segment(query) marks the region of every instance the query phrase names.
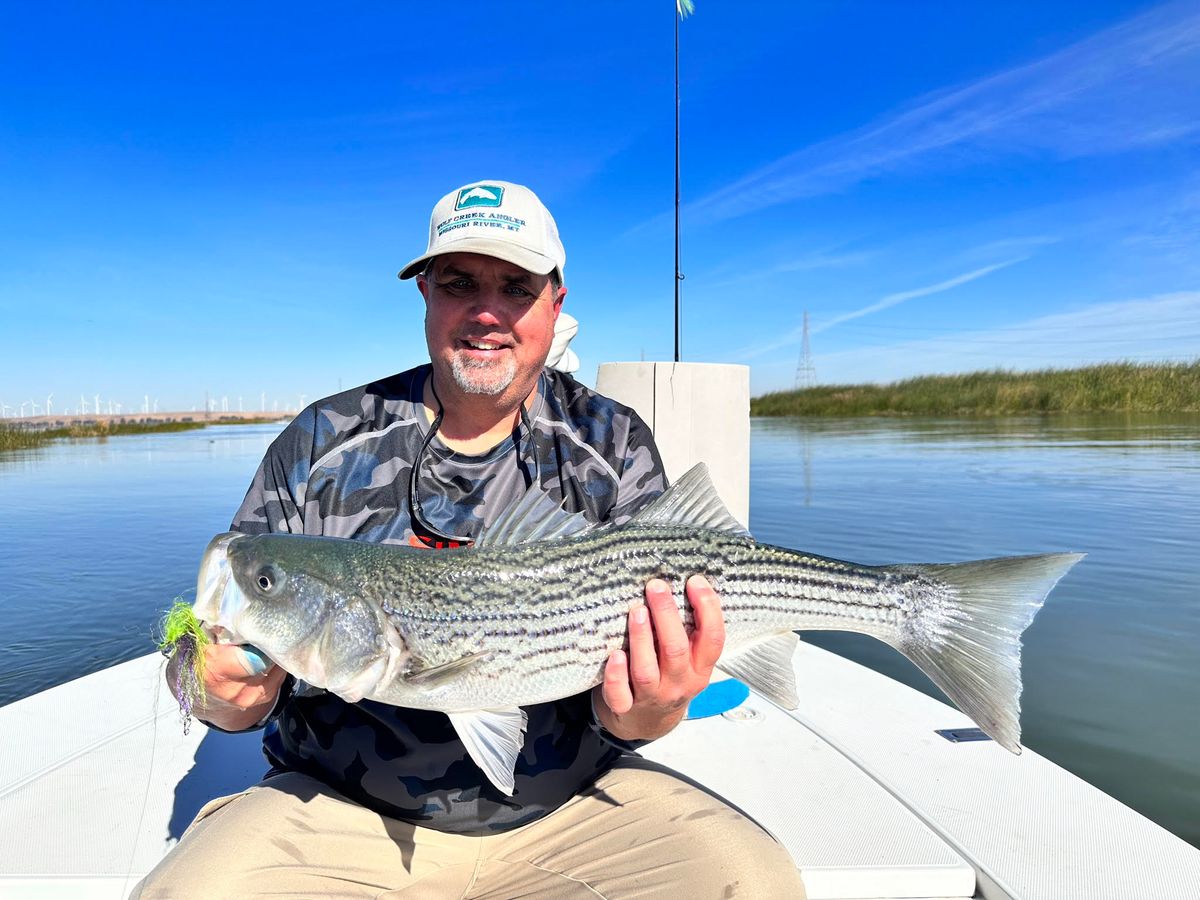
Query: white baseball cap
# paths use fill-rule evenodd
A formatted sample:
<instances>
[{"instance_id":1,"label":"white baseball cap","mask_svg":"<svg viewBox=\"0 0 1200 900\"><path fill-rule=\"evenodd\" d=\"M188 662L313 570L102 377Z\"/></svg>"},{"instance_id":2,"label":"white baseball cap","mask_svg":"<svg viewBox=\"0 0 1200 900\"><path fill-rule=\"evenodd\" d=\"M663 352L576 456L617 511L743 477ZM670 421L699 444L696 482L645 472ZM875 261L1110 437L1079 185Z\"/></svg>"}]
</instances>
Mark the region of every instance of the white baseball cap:
<instances>
[{"instance_id":1,"label":"white baseball cap","mask_svg":"<svg viewBox=\"0 0 1200 900\"><path fill-rule=\"evenodd\" d=\"M398 272L399 279L409 279L421 273L430 259L436 256L456 252L478 253L510 262L536 274L555 274L562 283L565 254L554 219L536 195L528 187L503 181L481 181L469 184L444 196L435 206L431 215L427 251Z\"/></svg>"}]
</instances>

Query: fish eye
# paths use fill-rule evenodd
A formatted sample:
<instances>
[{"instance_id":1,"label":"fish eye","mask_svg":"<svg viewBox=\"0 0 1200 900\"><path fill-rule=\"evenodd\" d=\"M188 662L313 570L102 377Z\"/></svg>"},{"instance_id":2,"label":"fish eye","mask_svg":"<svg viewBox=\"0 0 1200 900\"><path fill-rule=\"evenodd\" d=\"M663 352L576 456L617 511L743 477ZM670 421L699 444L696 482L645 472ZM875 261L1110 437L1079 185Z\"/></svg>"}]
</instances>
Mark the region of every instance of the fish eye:
<instances>
[{"instance_id":1,"label":"fish eye","mask_svg":"<svg viewBox=\"0 0 1200 900\"><path fill-rule=\"evenodd\" d=\"M268 594L272 593L275 588L282 583L282 575L274 565L268 565L260 569L254 577L254 582L257 588L262 592Z\"/></svg>"}]
</instances>

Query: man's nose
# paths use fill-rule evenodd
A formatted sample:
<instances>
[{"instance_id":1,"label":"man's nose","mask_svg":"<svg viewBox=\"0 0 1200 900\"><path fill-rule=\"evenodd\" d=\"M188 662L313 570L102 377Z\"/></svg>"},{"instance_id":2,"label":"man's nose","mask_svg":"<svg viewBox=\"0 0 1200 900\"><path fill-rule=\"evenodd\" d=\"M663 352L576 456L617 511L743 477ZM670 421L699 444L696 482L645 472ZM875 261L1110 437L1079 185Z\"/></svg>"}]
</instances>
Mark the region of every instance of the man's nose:
<instances>
[{"instance_id":1,"label":"man's nose","mask_svg":"<svg viewBox=\"0 0 1200 900\"><path fill-rule=\"evenodd\" d=\"M470 314L473 320L490 325L499 323L503 321L506 306L505 299L500 289L489 289L480 290L471 307Z\"/></svg>"}]
</instances>

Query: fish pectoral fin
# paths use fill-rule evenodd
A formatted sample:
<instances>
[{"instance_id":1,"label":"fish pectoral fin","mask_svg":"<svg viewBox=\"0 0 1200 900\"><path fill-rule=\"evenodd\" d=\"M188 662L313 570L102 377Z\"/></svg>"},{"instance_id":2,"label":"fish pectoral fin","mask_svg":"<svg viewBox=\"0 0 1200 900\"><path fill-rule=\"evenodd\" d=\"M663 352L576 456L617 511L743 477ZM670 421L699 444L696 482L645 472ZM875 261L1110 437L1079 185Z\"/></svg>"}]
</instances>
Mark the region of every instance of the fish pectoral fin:
<instances>
[{"instance_id":1,"label":"fish pectoral fin","mask_svg":"<svg viewBox=\"0 0 1200 900\"><path fill-rule=\"evenodd\" d=\"M797 709L799 702L792 660L799 638L793 632L785 632L754 644L729 656L722 656L716 667L744 682L754 691L786 709Z\"/></svg>"},{"instance_id":2,"label":"fish pectoral fin","mask_svg":"<svg viewBox=\"0 0 1200 900\"><path fill-rule=\"evenodd\" d=\"M430 685L459 675L468 670L475 665L488 659L491 655L490 651L477 651L446 663L425 667L417 664L405 674L404 678L408 683Z\"/></svg>"},{"instance_id":3,"label":"fish pectoral fin","mask_svg":"<svg viewBox=\"0 0 1200 900\"><path fill-rule=\"evenodd\" d=\"M472 759L496 787L510 797L514 792L514 772L517 758L521 750L527 723L527 715L522 708L515 708L446 713Z\"/></svg>"}]
</instances>

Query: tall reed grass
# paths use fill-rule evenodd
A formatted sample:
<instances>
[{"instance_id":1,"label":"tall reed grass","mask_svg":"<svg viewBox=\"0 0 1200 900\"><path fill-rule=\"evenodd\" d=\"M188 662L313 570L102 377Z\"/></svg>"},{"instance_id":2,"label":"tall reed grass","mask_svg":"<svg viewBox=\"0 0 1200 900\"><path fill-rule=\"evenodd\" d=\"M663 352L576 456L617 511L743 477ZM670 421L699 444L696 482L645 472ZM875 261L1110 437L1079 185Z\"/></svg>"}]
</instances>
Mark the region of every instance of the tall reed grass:
<instances>
[{"instance_id":1,"label":"tall reed grass","mask_svg":"<svg viewBox=\"0 0 1200 900\"><path fill-rule=\"evenodd\" d=\"M0 452L11 450L32 449L43 445L47 440L42 433L14 428L0 423Z\"/></svg>"},{"instance_id":2,"label":"tall reed grass","mask_svg":"<svg viewBox=\"0 0 1200 900\"><path fill-rule=\"evenodd\" d=\"M1184 364L1111 363L1074 369L1053 369L1025 372L997 370L954 375L921 376L885 385L837 385L765 394L751 400L751 414L761 416L855 416L876 415L985 416L1122 411L1127 412L1173 412L1200 411L1200 360Z\"/></svg>"},{"instance_id":3,"label":"tall reed grass","mask_svg":"<svg viewBox=\"0 0 1200 900\"><path fill-rule=\"evenodd\" d=\"M114 423L103 421L74 424L64 428L39 430L16 428L0 422L0 452L7 450L34 449L60 439L103 439L113 436L185 431L203 428L211 424L255 424L276 421L270 418L238 419L184 422L176 421L149 423L134 422Z\"/></svg>"}]
</instances>

